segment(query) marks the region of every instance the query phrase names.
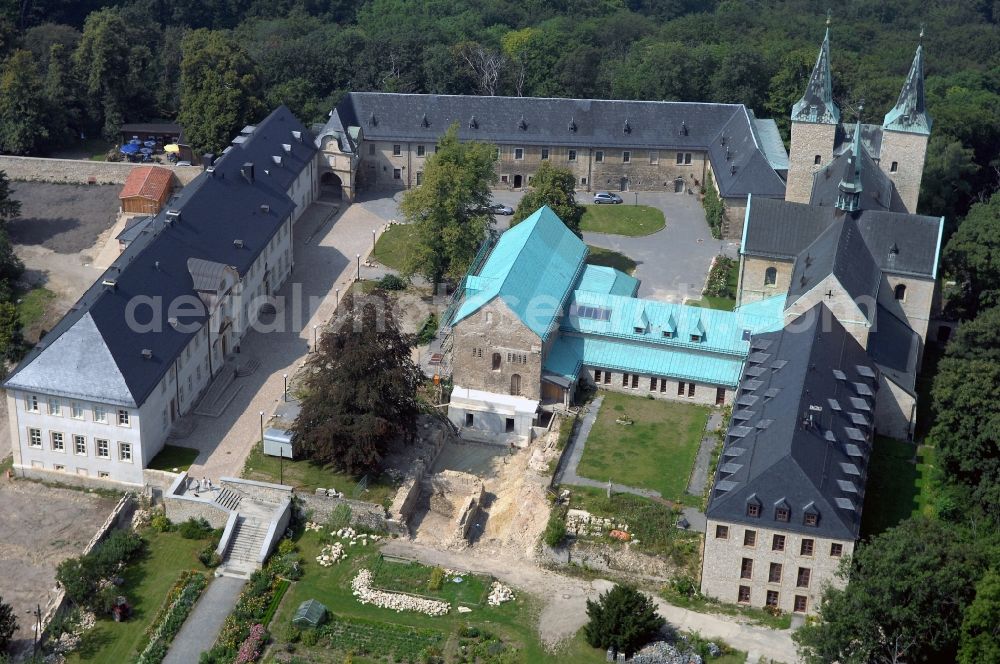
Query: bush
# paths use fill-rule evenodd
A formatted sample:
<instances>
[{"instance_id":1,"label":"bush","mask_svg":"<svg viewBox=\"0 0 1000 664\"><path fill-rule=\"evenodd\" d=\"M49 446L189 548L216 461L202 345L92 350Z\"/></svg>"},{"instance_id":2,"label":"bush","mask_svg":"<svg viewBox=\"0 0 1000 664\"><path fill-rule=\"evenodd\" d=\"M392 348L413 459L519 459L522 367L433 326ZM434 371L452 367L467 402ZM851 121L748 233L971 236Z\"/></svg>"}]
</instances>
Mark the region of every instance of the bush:
<instances>
[{"instance_id":1,"label":"bush","mask_svg":"<svg viewBox=\"0 0 1000 664\"><path fill-rule=\"evenodd\" d=\"M565 522L567 510L564 506L556 506L552 509L544 534L544 541L546 545L552 548L557 548L563 544L567 534L566 522Z\"/></svg>"},{"instance_id":2,"label":"bush","mask_svg":"<svg viewBox=\"0 0 1000 664\"><path fill-rule=\"evenodd\" d=\"M216 552L217 545L213 543L210 543L198 553L198 559L206 568L214 568L219 566L222 562L222 557Z\"/></svg>"},{"instance_id":3,"label":"bush","mask_svg":"<svg viewBox=\"0 0 1000 664\"><path fill-rule=\"evenodd\" d=\"M378 289L393 291L405 290L407 285L405 280L398 276L393 274L387 274L381 278L377 284Z\"/></svg>"},{"instance_id":4,"label":"bush","mask_svg":"<svg viewBox=\"0 0 1000 664\"><path fill-rule=\"evenodd\" d=\"M204 539L212 535L213 531L212 526L202 517L197 518L192 517L182 523L178 527L178 531L181 536L186 539Z\"/></svg>"},{"instance_id":5,"label":"bush","mask_svg":"<svg viewBox=\"0 0 1000 664\"><path fill-rule=\"evenodd\" d=\"M298 551L298 548L294 541L287 539L282 539L279 543L277 550L278 556L284 556Z\"/></svg>"},{"instance_id":6,"label":"bush","mask_svg":"<svg viewBox=\"0 0 1000 664\"><path fill-rule=\"evenodd\" d=\"M429 591L440 591L443 585L444 579L444 571L439 567L434 567L431 572L427 586Z\"/></svg>"},{"instance_id":7,"label":"bush","mask_svg":"<svg viewBox=\"0 0 1000 664\"><path fill-rule=\"evenodd\" d=\"M737 269L737 262L733 259L722 255L718 255L713 263L703 295L707 296L725 298L735 298L736 294L734 289L730 285L731 272Z\"/></svg>"},{"instance_id":8,"label":"bush","mask_svg":"<svg viewBox=\"0 0 1000 664\"><path fill-rule=\"evenodd\" d=\"M715 239L721 238L722 234L722 227L725 217L725 205L715 188L712 174L709 173L706 180L706 184L703 189L704 193L704 197L702 201L706 216L706 220Z\"/></svg>"},{"instance_id":9,"label":"bush","mask_svg":"<svg viewBox=\"0 0 1000 664\"><path fill-rule=\"evenodd\" d=\"M293 581L301 578L303 573L301 567L302 559L297 553L293 552L280 556L275 556L271 561L269 565L272 571L277 575Z\"/></svg>"},{"instance_id":10,"label":"bush","mask_svg":"<svg viewBox=\"0 0 1000 664\"><path fill-rule=\"evenodd\" d=\"M9 604L3 602L2 597L0 597L0 654L5 650L11 638L17 629L18 625L16 617L12 608Z\"/></svg>"},{"instance_id":11,"label":"bush","mask_svg":"<svg viewBox=\"0 0 1000 664\"><path fill-rule=\"evenodd\" d=\"M298 626L290 625L285 631L283 640L289 643L296 643L300 641L302 634L302 630L297 627Z\"/></svg>"},{"instance_id":12,"label":"bush","mask_svg":"<svg viewBox=\"0 0 1000 664\"><path fill-rule=\"evenodd\" d=\"M418 345L424 345L428 344L436 337L439 325L438 319L436 315L432 313L424 321L417 335L416 341Z\"/></svg>"},{"instance_id":13,"label":"bush","mask_svg":"<svg viewBox=\"0 0 1000 664\"><path fill-rule=\"evenodd\" d=\"M670 587L672 591L678 595L689 598L695 596L699 591L698 587L694 580L689 576L685 576L672 577L670 583Z\"/></svg>"},{"instance_id":14,"label":"bush","mask_svg":"<svg viewBox=\"0 0 1000 664\"><path fill-rule=\"evenodd\" d=\"M69 599L77 605L100 611L104 608L108 608L107 593L98 598L99 583L117 573L121 567L140 553L145 545L145 541L136 533L130 530L116 530L86 555L65 560L57 567L56 579L64 588Z\"/></svg>"},{"instance_id":15,"label":"bush","mask_svg":"<svg viewBox=\"0 0 1000 664\"><path fill-rule=\"evenodd\" d=\"M350 525L352 518L352 512L350 507L345 504L340 504L332 512L326 524L329 531L334 532Z\"/></svg>"},{"instance_id":16,"label":"bush","mask_svg":"<svg viewBox=\"0 0 1000 664\"><path fill-rule=\"evenodd\" d=\"M312 647L317 644L319 635L317 630L309 628L302 631L301 640L302 644L308 647Z\"/></svg>"},{"instance_id":17,"label":"bush","mask_svg":"<svg viewBox=\"0 0 1000 664\"><path fill-rule=\"evenodd\" d=\"M658 615L655 605L652 600L632 586L617 584L610 590L602 594L597 601L587 600L587 612L589 621L585 628L586 640L591 647L605 649L611 648L630 656L653 638L665 624L664 619Z\"/></svg>"},{"instance_id":18,"label":"bush","mask_svg":"<svg viewBox=\"0 0 1000 664\"><path fill-rule=\"evenodd\" d=\"M163 512L158 512L151 518L150 527L157 532L167 532L172 529L173 525L169 518Z\"/></svg>"}]
</instances>

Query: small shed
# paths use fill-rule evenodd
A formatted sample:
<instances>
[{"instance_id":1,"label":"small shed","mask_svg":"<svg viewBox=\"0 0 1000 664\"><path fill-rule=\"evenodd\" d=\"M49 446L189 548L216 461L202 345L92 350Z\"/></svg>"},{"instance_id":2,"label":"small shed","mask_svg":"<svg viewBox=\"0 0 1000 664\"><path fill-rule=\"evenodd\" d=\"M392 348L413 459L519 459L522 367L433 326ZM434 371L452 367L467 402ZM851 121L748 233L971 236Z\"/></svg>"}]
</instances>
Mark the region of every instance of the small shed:
<instances>
[{"instance_id":1,"label":"small shed","mask_svg":"<svg viewBox=\"0 0 1000 664\"><path fill-rule=\"evenodd\" d=\"M144 142L153 141L160 147L167 144L183 142L184 138L181 126L171 122L149 122L147 123L130 123L122 125L120 133L121 143L125 144L134 139Z\"/></svg>"},{"instance_id":2,"label":"small shed","mask_svg":"<svg viewBox=\"0 0 1000 664\"><path fill-rule=\"evenodd\" d=\"M294 458L293 454L292 437L291 432L283 429L272 428L268 428L264 431L263 450L265 455L282 457L292 459Z\"/></svg>"},{"instance_id":3,"label":"small shed","mask_svg":"<svg viewBox=\"0 0 1000 664\"><path fill-rule=\"evenodd\" d=\"M163 207L171 195L173 174L170 170L155 166L138 166L130 172L120 193L121 209L123 213L134 213L150 215L156 215Z\"/></svg>"},{"instance_id":4,"label":"small shed","mask_svg":"<svg viewBox=\"0 0 1000 664\"><path fill-rule=\"evenodd\" d=\"M308 599L300 604L293 617L292 622L295 626L305 628L315 628L322 624L327 614L327 608L321 603L314 599Z\"/></svg>"}]
</instances>

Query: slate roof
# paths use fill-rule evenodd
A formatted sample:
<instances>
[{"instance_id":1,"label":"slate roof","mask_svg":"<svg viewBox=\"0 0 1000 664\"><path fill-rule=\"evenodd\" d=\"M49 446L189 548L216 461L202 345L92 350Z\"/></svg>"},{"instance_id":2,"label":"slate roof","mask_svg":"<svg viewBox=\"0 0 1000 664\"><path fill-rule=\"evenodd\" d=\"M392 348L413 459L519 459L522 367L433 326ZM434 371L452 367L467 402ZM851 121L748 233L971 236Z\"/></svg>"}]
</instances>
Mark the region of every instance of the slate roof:
<instances>
[{"instance_id":1,"label":"slate roof","mask_svg":"<svg viewBox=\"0 0 1000 664\"><path fill-rule=\"evenodd\" d=\"M757 335L744 372L706 514L710 519L748 524L836 539L851 540L858 538L865 491L863 481L870 452L871 406L877 383L866 353L821 302L804 315L802 324L781 331ZM789 522L779 522L775 517L775 505L785 503L791 511ZM818 513L817 526L806 526L802 518L807 508ZM748 517L747 506L752 501L760 506L760 517Z\"/></svg>"},{"instance_id":2,"label":"slate roof","mask_svg":"<svg viewBox=\"0 0 1000 664\"><path fill-rule=\"evenodd\" d=\"M772 119L754 119L752 125L762 150L773 169L779 172L787 172L789 165L789 157L776 122Z\"/></svg>"},{"instance_id":3,"label":"slate roof","mask_svg":"<svg viewBox=\"0 0 1000 664\"><path fill-rule=\"evenodd\" d=\"M827 28L816 62L812 71L802 98L794 105L791 117L792 121L832 124L839 124L840 116L839 109L832 98L832 80L830 68L830 32Z\"/></svg>"},{"instance_id":4,"label":"slate roof","mask_svg":"<svg viewBox=\"0 0 1000 664\"><path fill-rule=\"evenodd\" d=\"M869 332L868 352L874 362L887 371L891 372L904 389L913 392L920 346L920 337L909 325L883 306L879 304L874 324Z\"/></svg>"},{"instance_id":5,"label":"slate roof","mask_svg":"<svg viewBox=\"0 0 1000 664\"><path fill-rule=\"evenodd\" d=\"M860 208L864 210L890 210L894 205L893 183L872 158L866 149L862 147L860 160L861 164L859 175L862 186ZM839 184L844 173L849 170L852 151L846 150L813 174L813 185L809 205L831 207L836 205L839 193ZM906 212L897 202L895 211Z\"/></svg>"},{"instance_id":6,"label":"slate roof","mask_svg":"<svg viewBox=\"0 0 1000 664\"><path fill-rule=\"evenodd\" d=\"M152 221L153 217L149 215L141 215L131 217L126 221L123 229L115 238L123 242L129 243L135 240Z\"/></svg>"},{"instance_id":7,"label":"slate roof","mask_svg":"<svg viewBox=\"0 0 1000 664\"><path fill-rule=\"evenodd\" d=\"M857 225L873 258L882 271L926 278L935 278L944 218L876 210L863 210L853 213L845 213L834 208L760 198L754 196L747 210L747 221L741 251L746 254L788 260L793 260L827 228L845 214L849 214Z\"/></svg>"},{"instance_id":8,"label":"slate roof","mask_svg":"<svg viewBox=\"0 0 1000 664\"><path fill-rule=\"evenodd\" d=\"M756 196L784 197L784 180L777 174L753 136L752 116L744 105L685 102L598 100L520 97L440 95L351 92L337 105L322 134L340 137L351 126L361 127L366 139L384 141L435 141L452 123L457 123L459 138L504 144L708 151L722 196L743 196L752 191ZM738 173L731 173L731 163L720 159L719 141L724 131L732 148Z\"/></svg>"},{"instance_id":9,"label":"slate roof","mask_svg":"<svg viewBox=\"0 0 1000 664\"><path fill-rule=\"evenodd\" d=\"M170 170L155 166L139 166L131 170L119 195L119 199L123 199L135 197L158 201L170 190L173 176Z\"/></svg>"},{"instance_id":10,"label":"slate roof","mask_svg":"<svg viewBox=\"0 0 1000 664\"><path fill-rule=\"evenodd\" d=\"M924 90L923 61L922 45L919 44L906 79L895 106L884 117L884 128L888 130L923 134L929 136L933 122L926 109Z\"/></svg>"},{"instance_id":11,"label":"slate roof","mask_svg":"<svg viewBox=\"0 0 1000 664\"><path fill-rule=\"evenodd\" d=\"M571 232L548 206L544 206L523 221L503 233L478 273L467 277L465 283L466 292L465 299L457 308L450 324L454 325L477 311L495 298L501 298L526 326L542 340L547 339L570 292L583 270L588 247Z\"/></svg>"},{"instance_id":12,"label":"slate roof","mask_svg":"<svg viewBox=\"0 0 1000 664\"><path fill-rule=\"evenodd\" d=\"M135 297L161 297L164 307L182 297L198 298L187 262L192 258L230 265L242 276L296 207L286 193L293 179L312 161L316 151L312 138L286 107L281 106L216 161L213 173L203 172L182 190L141 232L121 255L17 367L4 384L9 388L30 389L53 394L82 395L69 393L86 369L65 363L62 348L76 339L87 338L91 353L109 353L106 370L118 373L126 391L87 396L133 407L141 405L205 321L205 310L185 316L175 325L167 320L168 312L161 312L159 330L148 331L127 325L129 304ZM255 176L252 185L241 173L245 164L255 164ZM133 316L138 323L147 323L149 307L139 307ZM153 352L147 360L142 350ZM283 157L279 166L272 157ZM242 247L233 242L242 239Z\"/></svg>"},{"instance_id":13,"label":"slate roof","mask_svg":"<svg viewBox=\"0 0 1000 664\"><path fill-rule=\"evenodd\" d=\"M849 296L865 310L870 322L875 317L875 308L864 304L875 302L881 278L881 271L868 249L854 220L848 215L843 215L823 231L817 239L804 250L796 259L787 296L786 307L791 305L829 276L833 275L845 289Z\"/></svg>"}]
</instances>

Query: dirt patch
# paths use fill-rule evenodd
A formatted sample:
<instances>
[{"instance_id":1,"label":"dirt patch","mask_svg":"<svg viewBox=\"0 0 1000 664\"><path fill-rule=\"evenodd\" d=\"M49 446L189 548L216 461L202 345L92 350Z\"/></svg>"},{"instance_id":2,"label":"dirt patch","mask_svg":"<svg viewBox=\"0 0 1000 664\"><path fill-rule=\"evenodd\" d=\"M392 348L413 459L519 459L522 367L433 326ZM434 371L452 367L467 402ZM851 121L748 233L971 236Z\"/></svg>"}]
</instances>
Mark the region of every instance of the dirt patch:
<instances>
[{"instance_id":1,"label":"dirt patch","mask_svg":"<svg viewBox=\"0 0 1000 664\"><path fill-rule=\"evenodd\" d=\"M0 505L4 505L0 517L0 596L13 607L20 625L14 639L20 644L32 640L32 619L28 612L41 603L43 613L48 602L55 597L55 570L60 562L81 552L114 508L117 500L81 491L54 488L30 481L1 479L0 484Z\"/></svg>"},{"instance_id":2,"label":"dirt patch","mask_svg":"<svg viewBox=\"0 0 1000 664\"><path fill-rule=\"evenodd\" d=\"M118 194L121 188L116 185L80 185L27 182L12 183L12 198L21 202L21 216L9 222L7 227L12 243L19 245L41 246L60 254L75 254L88 249L94 245L100 235L114 224L119 205Z\"/></svg>"}]
</instances>

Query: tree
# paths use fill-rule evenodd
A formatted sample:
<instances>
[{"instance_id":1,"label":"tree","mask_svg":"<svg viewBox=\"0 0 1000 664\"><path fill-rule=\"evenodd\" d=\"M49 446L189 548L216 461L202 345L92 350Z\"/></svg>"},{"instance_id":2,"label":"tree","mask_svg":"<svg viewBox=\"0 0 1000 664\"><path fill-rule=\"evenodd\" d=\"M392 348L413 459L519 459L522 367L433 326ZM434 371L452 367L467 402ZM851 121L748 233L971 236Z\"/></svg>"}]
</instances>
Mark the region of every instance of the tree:
<instances>
[{"instance_id":1,"label":"tree","mask_svg":"<svg viewBox=\"0 0 1000 664\"><path fill-rule=\"evenodd\" d=\"M974 581L982 574L986 556L965 530L958 526L919 517L910 519L859 546L853 557L843 560L837 575L850 582L844 589L829 586L824 590L820 610L822 621L801 628L793 635L806 662L820 664L834 661L870 664L891 664L954 661L957 650L963 609L972 601Z\"/></svg>"},{"instance_id":2,"label":"tree","mask_svg":"<svg viewBox=\"0 0 1000 664\"><path fill-rule=\"evenodd\" d=\"M82 86L83 97L87 100L90 119L107 140L113 140L117 136L125 114L129 92L127 88L130 44L127 25L119 10L111 7L90 13L87 17L82 36L73 57L75 67Z\"/></svg>"},{"instance_id":3,"label":"tree","mask_svg":"<svg viewBox=\"0 0 1000 664\"><path fill-rule=\"evenodd\" d=\"M321 336L317 351L310 356L301 411L292 428L297 453L320 463L329 463L342 470L357 474L376 468L391 442L400 436L409 439L415 429L419 407L415 392L422 380L421 372L411 359L412 337L401 332L388 296L380 290L366 296L347 295L341 302L339 318L334 321L334 328Z\"/></svg>"},{"instance_id":4,"label":"tree","mask_svg":"<svg viewBox=\"0 0 1000 664\"><path fill-rule=\"evenodd\" d=\"M19 315L16 307L11 301L1 301L0 306L0 356L11 362L16 362L24 355L25 347Z\"/></svg>"},{"instance_id":5,"label":"tree","mask_svg":"<svg viewBox=\"0 0 1000 664\"><path fill-rule=\"evenodd\" d=\"M960 211L965 211L972 194L973 186L971 179L978 171L973 150L965 146L959 140L944 134L935 133L931 136L921 183L919 206L921 213L945 217L953 223Z\"/></svg>"},{"instance_id":6,"label":"tree","mask_svg":"<svg viewBox=\"0 0 1000 664\"><path fill-rule=\"evenodd\" d=\"M973 205L946 246L944 254L944 261L955 277L962 290L961 305L967 317L974 317L980 309L1000 304L1000 192L996 192L988 201Z\"/></svg>"},{"instance_id":7,"label":"tree","mask_svg":"<svg viewBox=\"0 0 1000 664\"><path fill-rule=\"evenodd\" d=\"M247 124L252 124L265 111L260 98L260 82L256 67L240 44L222 32L200 29L188 33L182 41L183 58L181 66L179 119L192 146L198 151L221 152L229 143L234 133Z\"/></svg>"},{"instance_id":8,"label":"tree","mask_svg":"<svg viewBox=\"0 0 1000 664\"><path fill-rule=\"evenodd\" d=\"M0 171L0 226L20 215L21 207L20 201L12 198L11 195L10 181L4 171Z\"/></svg>"},{"instance_id":9,"label":"tree","mask_svg":"<svg viewBox=\"0 0 1000 664\"><path fill-rule=\"evenodd\" d=\"M48 136L44 98L42 94L42 83L30 52L25 50L18 50L7 60L0 75L0 151L20 155L36 153Z\"/></svg>"},{"instance_id":10,"label":"tree","mask_svg":"<svg viewBox=\"0 0 1000 664\"><path fill-rule=\"evenodd\" d=\"M630 656L654 637L664 625L665 621L657 612L654 602L648 597L633 586L616 584L612 589L602 594L597 601L587 600L588 623L585 627L585 634L587 641L592 647L604 649L613 648Z\"/></svg>"},{"instance_id":11,"label":"tree","mask_svg":"<svg viewBox=\"0 0 1000 664\"><path fill-rule=\"evenodd\" d=\"M1000 662L1000 573L995 568L986 573L977 585L975 598L965 612L961 630L959 657L960 664L979 664L983 662Z\"/></svg>"},{"instance_id":12,"label":"tree","mask_svg":"<svg viewBox=\"0 0 1000 664\"><path fill-rule=\"evenodd\" d=\"M458 141L457 125L452 125L437 144L437 151L425 160L422 185L406 192L400 206L403 214L415 227L415 245L410 255L409 273L418 272L436 284L444 275L457 280L465 274L494 222L488 210L491 185L496 182L495 165L496 147L483 143Z\"/></svg>"},{"instance_id":13,"label":"tree","mask_svg":"<svg viewBox=\"0 0 1000 664\"><path fill-rule=\"evenodd\" d=\"M532 178L530 191L523 196L512 219L511 226L515 225L529 216L545 204L551 208L570 230L580 236L580 223L586 209L575 200L575 176L570 170L554 166L544 161Z\"/></svg>"},{"instance_id":14,"label":"tree","mask_svg":"<svg viewBox=\"0 0 1000 664\"><path fill-rule=\"evenodd\" d=\"M2 596L0 596L0 653L4 652L18 626L17 618L11 605L4 602Z\"/></svg>"}]
</instances>

